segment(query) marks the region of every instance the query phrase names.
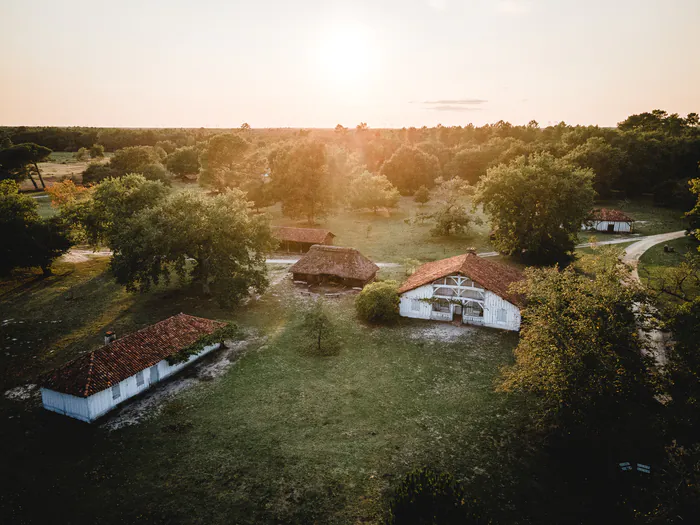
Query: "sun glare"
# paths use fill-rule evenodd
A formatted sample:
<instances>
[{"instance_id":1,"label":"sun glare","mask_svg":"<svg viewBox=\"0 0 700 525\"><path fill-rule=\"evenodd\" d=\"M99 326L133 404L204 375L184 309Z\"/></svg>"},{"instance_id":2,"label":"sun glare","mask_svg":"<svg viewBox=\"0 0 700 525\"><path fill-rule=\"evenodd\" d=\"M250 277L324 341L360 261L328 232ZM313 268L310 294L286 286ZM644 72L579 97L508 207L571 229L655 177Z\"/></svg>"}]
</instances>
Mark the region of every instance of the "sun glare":
<instances>
[{"instance_id":1,"label":"sun glare","mask_svg":"<svg viewBox=\"0 0 700 525\"><path fill-rule=\"evenodd\" d=\"M345 85L352 84L359 84L365 82L375 65L376 61L376 55L373 51L373 46L369 32L366 28L359 26L344 26L335 28L324 35L319 41L319 62L320 72L328 81Z\"/></svg>"}]
</instances>

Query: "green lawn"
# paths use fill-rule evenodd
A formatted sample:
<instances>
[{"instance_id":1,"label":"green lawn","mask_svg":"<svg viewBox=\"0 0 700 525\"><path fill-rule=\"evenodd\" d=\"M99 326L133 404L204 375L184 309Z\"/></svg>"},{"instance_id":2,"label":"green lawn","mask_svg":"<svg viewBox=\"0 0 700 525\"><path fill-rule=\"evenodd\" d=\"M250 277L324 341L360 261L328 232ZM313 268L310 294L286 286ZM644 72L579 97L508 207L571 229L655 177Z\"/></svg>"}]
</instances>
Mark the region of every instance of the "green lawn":
<instances>
[{"instance_id":1,"label":"green lawn","mask_svg":"<svg viewBox=\"0 0 700 525\"><path fill-rule=\"evenodd\" d=\"M13 318L16 322L0 327L0 338L6 350L0 354L0 390L34 380L36 374L100 343L103 330L111 328L122 334L180 311L203 316L235 320L258 338L255 343L224 376L180 392L160 413L138 425L111 432L44 411L38 406L0 398L0 433L13 479L4 478L0 499L0 516L10 511L6 523L41 522L47 508L80 522L237 523L380 523L391 488L405 471L426 464L454 471L476 496L486 491L501 492L506 458L498 451L520 438L514 433L525 413L518 399L493 392L499 367L510 362L517 335L485 329L455 327L427 322L404 322L393 328L367 327L355 320L352 295L326 301L343 343L337 356L318 358L303 352L306 340L298 325L298 313L308 301L277 268L271 276L276 283L262 298L227 312L189 290L164 287L145 295L129 295L106 276L104 259L57 266L58 275L46 280L6 283L0 290L0 321ZM7 339L17 339L8 351Z\"/></svg>"},{"instance_id":2,"label":"green lawn","mask_svg":"<svg viewBox=\"0 0 700 525\"><path fill-rule=\"evenodd\" d=\"M661 290L662 284L671 289L672 293L679 294L686 293L686 298L691 299L700 293L700 285L691 278L688 278L682 290L678 290L673 286L671 277L676 267L683 262L684 258L687 253L698 255L698 242L688 236L654 246L642 255L639 265L638 272L643 283L648 287L658 293L658 299L661 306L667 306L683 302L682 298ZM664 244L674 249L673 253L664 253Z\"/></svg>"}]
</instances>

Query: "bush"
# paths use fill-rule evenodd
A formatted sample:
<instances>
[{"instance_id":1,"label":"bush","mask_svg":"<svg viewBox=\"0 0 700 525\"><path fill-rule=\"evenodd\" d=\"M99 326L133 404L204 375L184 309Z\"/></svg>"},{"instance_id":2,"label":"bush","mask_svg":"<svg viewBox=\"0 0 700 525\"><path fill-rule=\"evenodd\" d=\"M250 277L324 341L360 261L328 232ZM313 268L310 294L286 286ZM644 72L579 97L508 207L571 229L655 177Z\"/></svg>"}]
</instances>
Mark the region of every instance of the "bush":
<instances>
[{"instance_id":1,"label":"bush","mask_svg":"<svg viewBox=\"0 0 700 525\"><path fill-rule=\"evenodd\" d=\"M304 314L302 322L302 329L305 333L306 337L305 352L311 355L322 356L337 355L340 346L340 342L337 336L335 326L326 312L322 301L318 300Z\"/></svg>"},{"instance_id":2,"label":"bush","mask_svg":"<svg viewBox=\"0 0 700 525\"><path fill-rule=\"evenodd\" d=\"M116 170L112 169L109 165L105 165L97 163L91 163L82 174L82 180L83 184L87 184L98 183L107 178L120 176L120 173Z\"/></svg>"},{"instance_id":3,"label":"bush","mask_svg":"<svg viewBox=\"0 0 700 525\"><path fill-rule=\"evenodd\" d=\"M160 181L168 183L169 181L168 172L162 164L158 163L154 163L145 166L142 168L141 173L147 180Z\"/></svg>"},{"instance_id":4,"label":"bush","mask_svg":"<svg viewBox=\"0 0 700 525\"><path fill-rule=\"evenodd\" d=\"M87 160L88 156L88 151L86 148L82 147L74 154L74 158L79 161Z\"/></svg>"},{"instance_id":5,"label":"bush","mask_svg":"<svg viewBox=\"0 0 700 525\"><path fill-rule=\"evenodd\" d=\"M398 284L394 281L383 281L368 284L357 297L355 304L356 310L359 317L366 321L378 323L392 323L399 319L399 305Z\"/></svg>"},{"instance_id":6,"label":"bush","mask_svg":"<svg viewBox=\"0 0 700 525\"><path fill-rule=\"evenodd\" d=\"M91 158L103 158L104 156L104 146L103 146L99 144L94 144L89 148L89 153Z\"/></svg>"},{"instance_id":7,"label":"bush","mask_svg":"<svg viewBox=\"0 0 700 525\"><path fill-rule=\"evenodd\" d=\"M459 484L447 473L434 471L428 468L424 468L420 470L408 473L395 492L391 499L387 525L430 525L469 524L488 523L479 517L479 513L467 506L465 494Z\"/></svg>"}]
</instances>

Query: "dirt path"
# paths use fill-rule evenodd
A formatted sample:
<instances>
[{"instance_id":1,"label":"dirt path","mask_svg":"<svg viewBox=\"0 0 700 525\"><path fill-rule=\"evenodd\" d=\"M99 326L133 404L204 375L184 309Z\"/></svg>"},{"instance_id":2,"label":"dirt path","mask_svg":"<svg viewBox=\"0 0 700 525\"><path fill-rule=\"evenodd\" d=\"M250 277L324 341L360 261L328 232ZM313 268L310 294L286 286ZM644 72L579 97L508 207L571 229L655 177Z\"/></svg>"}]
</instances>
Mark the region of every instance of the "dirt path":
<instances>
[{"instance_id":1,"label":"dirt path","mask_svg":"<svg viewBox=\"0 0 700 525\"><path fill-rule=\"evenodd\" d=\"M645 237L627 247L623 256L622 261L632 266L633 269L632 276L635 280L640 281L637 269L641 256L649 249L654 246L663 242L667 242L675 239L682 238L685 234L685 230L649 236Z\"/></svg>"},{"instance_id":2,"label":"dirt path","mask_svg":"<svg viewBox=\"0 0 700 525\"><path fill-rule=\"evenodd\" d=\"M645 237L637 242L627 247L622 257L622 261L632 267L632 271L629 277L641 283L638 272L638 266L641 256L649 249L658 244L676 239L681 238L685 235L685 231L677 231ZM671 334L657 329L647 330L640 328L639 332L641 336L646 338L650 348L650 352L659 367L663 367L666 363L666 349L672 343ZM644 309L652 314L657 312L653 305L647 304ZM640 313L641 308L637 306L637 313Z\"/></svg>"}]
</instances>

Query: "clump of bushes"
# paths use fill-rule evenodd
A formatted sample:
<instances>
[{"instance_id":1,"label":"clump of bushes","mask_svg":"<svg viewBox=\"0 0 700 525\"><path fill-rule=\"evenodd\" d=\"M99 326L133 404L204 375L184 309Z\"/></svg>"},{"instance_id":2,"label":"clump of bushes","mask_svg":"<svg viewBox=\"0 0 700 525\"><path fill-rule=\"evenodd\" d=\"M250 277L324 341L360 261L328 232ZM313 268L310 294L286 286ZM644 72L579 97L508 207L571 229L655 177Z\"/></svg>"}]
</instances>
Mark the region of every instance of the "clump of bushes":
<instances>
[{"instance_id":1,"label":"clump of bushes","mask_svg":"<svg viewBox=\"0 0 700 525\"><path fill-rule=\"evenodd\" d=\"M390 501L389 515L386 521L387 525L425 525L480 524L489 522L480 517L480 513L471 506L462 488L449 473L434 471L428 467L408 473L397 488Z\"/></svg>"},{"instance_id":2,"label":"clump of bushes","mask_svg":"<svg viewBox=\"0 0 700 525\"><path fill-rule=\"evenodd\" d=\"M389 324L397 321L399 317L399 306L398 283L395 281L382 281L368 284L357 297L355 303L356 311L359 317L368 322Z\"/></svg>"}]
</instances>

